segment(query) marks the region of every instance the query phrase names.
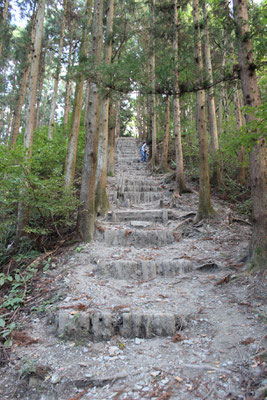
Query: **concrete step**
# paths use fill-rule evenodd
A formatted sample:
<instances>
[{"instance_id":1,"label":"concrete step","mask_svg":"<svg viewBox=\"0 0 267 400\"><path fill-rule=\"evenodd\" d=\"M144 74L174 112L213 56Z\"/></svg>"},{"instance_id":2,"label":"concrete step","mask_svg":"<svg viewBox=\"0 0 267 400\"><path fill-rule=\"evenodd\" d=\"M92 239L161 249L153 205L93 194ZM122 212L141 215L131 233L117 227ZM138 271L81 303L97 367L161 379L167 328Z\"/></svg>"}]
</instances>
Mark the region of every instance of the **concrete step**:
<instances>
[{"instance_id":1,"label":"concrete step","mask_svg":"<svg viewBox=\"0 0 267 400\"><path fill-rule=\"evenodd\" d=\"M148 191L150 192L132 192L118 193L118 200L121 202L129 201L130 204L136 204L154 202L161 199L162 197L162 193L158 192L154 192Z\"/></svg>"},{"instance_id":2,"label":"concrete step","mask_svg":"<svg viewBox=\"0 0 267 400\"><path fill-rule=\"evenodd\" d=\"M153 183L149 183L141 181L135 181L137 182L127 183L121 184L117 186L118 190L120 193L129 192L158 192L160 189L161 188Z\"/></svg>"},{"instance_id":3,"label":"concrete step","mask_svg":"<svg viewBox=\"0 0 267 400\"><path fill-rule=\"evenodd\" d=\"M134 261L130 260L122 260L100 261L95 270L96 274L105 278L110 277L114 279L122 279L126 280L131 279L144 281L154 279L157 277L174 277L180 274L188 273L193 271L194 267L192 262L186 259L179 259L175 260L138 260Z\"/></svg>"},{"instance_id":4,"label":"concrete step","mask_svg":"<svg viewBox=\"0 0 267 400\"><path fill-rule=\"evenodd\" d=\"M107 216L107 220L110 221L114 222L131 221L142 221L161 222L166 223L168 220L168 211L167 209L163 209L155 210L151 209L153 210L124 210L112 211L108 212Z\"/></svg>"},{"instance_id":5,"label":"concrete step","mask_svg":"<svg viewBox=\"0 0 267 400\"><path fill-rule=\"evenodd\" d=\"M78 340L105 341L109 340L117 334L125 338L152 338L156 336L164 337L173 336L182 326L182 322L178 314L171 313L127 312L104 312L100 311L71 313L64 310L54 316L56 331L57 335L62 338Z\"/></svg>"},{"instance_id":6,"label":"concrete step","mask_svg":"<svg viewBox=\"0 0 267 400\"><path fill-rule=\"evenodd\" d=\"M104 241L107 246L128 246L133 245L138 248L160 246L164 246L172 243L176 241L176 233L171 231L167 229L152 229L150 228L146 230L142 229L121 229L111 227L113 228L107 228L103 231L98 229L96 233L96 239L102 242Z\"/></svg>"}]
</instances>

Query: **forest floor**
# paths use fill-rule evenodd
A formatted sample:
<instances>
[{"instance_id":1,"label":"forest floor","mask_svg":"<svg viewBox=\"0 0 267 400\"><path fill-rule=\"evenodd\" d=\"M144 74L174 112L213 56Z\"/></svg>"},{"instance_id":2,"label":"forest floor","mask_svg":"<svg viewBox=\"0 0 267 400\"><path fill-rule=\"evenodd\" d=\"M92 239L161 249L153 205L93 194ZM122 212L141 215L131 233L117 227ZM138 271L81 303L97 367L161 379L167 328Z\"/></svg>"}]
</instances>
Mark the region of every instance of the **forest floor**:
<instances>
[{"instance_id":1,"label":"forest floor","mask_svg":"<svg viewBox=\"0 0 267 400\"><path fill-rule=\"evenodd\" d=\"M195 224L193 220L198 206L198 194L194 190L177 198L173 195L172 186L166 179L166 175L152 175L147 165L138 162L138 151L134 139L120 139L118 146L116 176L109 178L109 193L113 211L104 219L98 218L96 240L92 243L78 245L55 258L53 265L38 282L37 289L46 289L45 295L34 302L35 312L29 307L20 317L21 330L14 334L11 351L8 355L8 362L0 368L0 399L59 400L127 400L142 399L160 400L227 399L232 400L265 399L267 388L266 365L266 278L265 274L245 272L245 258L252 229L247 220L231 212L227 203L218 199L213 199L216 216L212 219Z\"/></svg>"}]
</instances>

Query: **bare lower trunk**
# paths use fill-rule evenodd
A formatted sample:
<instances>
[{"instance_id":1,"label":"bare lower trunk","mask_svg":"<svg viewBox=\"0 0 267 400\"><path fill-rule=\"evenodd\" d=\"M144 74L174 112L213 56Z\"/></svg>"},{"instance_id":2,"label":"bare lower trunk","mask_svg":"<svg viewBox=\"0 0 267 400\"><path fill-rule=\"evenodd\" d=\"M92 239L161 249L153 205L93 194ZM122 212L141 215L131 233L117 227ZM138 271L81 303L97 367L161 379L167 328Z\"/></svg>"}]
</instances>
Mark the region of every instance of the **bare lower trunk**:
<instances>
[{"instance_id":1,"label":"bare lower trunk","mask_svg":"<svg viewBox=\"0 0 267 400\"><path fill-rule=\"evenodd\" d=\"M163 148L161 161L160 166L160 170L166 173L169 169L168 162L168 149L169 141L170 121L170 97L171 96L167 95L165 101L166 105L165 106L165 126L164 133Z\"/></svg>"},{"instance_id":2,"label":"bare lower trunk","mask_svg":"<svg viewBox=\"0 0 267 400\"><path fill-rule=\"evenodd\" d=\"M38 128L40 121L40 109L42 94L44 80L45 70L45 54L46 53L42 52L41 57L40 67L39 80L39 85L38 92L36 109L35 128L36 129Z\"/></svg>"},{"instance_id":3,"label":"bare lower trunk","mask_svg":"<svg viewBox=\"0 0 267 400\"><path fill-rule=\"evenodd\" d=\"M241 185L245 185L246 181L246 172L244 162L245 164L245 153L244 146L241 145L238 150L238 181ZM242 117L240 100L238 87L238 83L235 83L234 88L234 103L235 107L236 123L237 130L241 129L243 125L243 121Z\"/></svg>"},{"instance_id":4,"label":"bare lower trunk","mask_svg":"<svg viewBox=\"0 0 267 400\"><path fill-rule=\"evenodd\" d=\"M83 73L81 73L77 81L75 91L73 109L70 128L68 141L68 145L65 162L65 187L71 187L74 179L76 167L76 161L78 140L83 100L83 96L84 80L85 78ZM80 49L80 56L82 60L87 55L89 44L89 28L91 24L92 8L92 0L87 0L87 22L85 27L84 25L83 36Z\"/></svg>"},{"instance_id":5,"label":"bare lower trunk","mask_svg":"<svg viewBox=\"0 0 267 400\"><path fill-rule=\"evenodd\" d=\"M68 146L66 155L65 166L65 187L70 187L73 183L76 168L76 164L77 148L80 123L82 107L83 97L83 80L76 83L72 116L71 118L71 122L68 141Z\"/></svg>"},{"instance_id":6,"label":"bare lower trunk","mask_svg":"<svg viewBox=\"0 0 267 400\"><path fill-rule=\"evenodd\" d=\"M109 203L108 196L106 190L107 167L108 161L108 136L109 106L110 101L109 92L107 92L102 98L101 104L100 119L99 132L98 155L97 175L96 180L96 212L101 215L105 215L109 207ZM105 48L105 65L109 66L111 62L112 52L112 33L113 29L114 9L114 0L109 0L108 4L107 21L106 43Z\"/></svg>"},{"instance_id":7,"label":"bare lower trunk","mask_svg":"<svg viewBox=\"0 0 267 400\"><path fill-rule=\"evenodd\" d=\"M182 146L181 129L180 106L180 101L179 94L180 90L179 85L179 76L178 67L179 55L178 51L179 47L178 22L178 4L177 0L174 0L174 27L175 31L173 45L175 62L174 81L175 93L173 101L174 125L175 142L176 160L176 191L179 195L187 191L185 184L184 174L183 151Z\"/></svg>"},{"instance_id":8,"label":"bare lower trunk","mask_svg":"<svg viewBox=\"0 0 267 400\"><path fill-rule=\"evenodd\" d=\"M213 85L213 73L211 59L210 43L209 26L208 27L209 20L206 8L205 2L203 2L202 5L205 22L205 39L204 44L205 66L205 75L210 87L207 91L207 98L209 129L211 140L211 150L213 158L214 164L214 169L213 173L212 182L217 186L222 185L222 174L220 164L218 157L219 147L218 133L216 115L216 111L214 94Z\"/></svg>"},{"instance_id":9,"label":"bare lower trunk","mask_svg":"<svg viewBox=\"0 0 267 400\"><path fill-rule=\"evenodd\" d=\"M143 124L143 119L142 106L140 94L137 101L136 112L137 127L139 140L143 142L145 141L145 132Z\"/></svg>"},{"instance_id":10,"label":"bare lower trunk","mask_svg":"<svg viewBox=\"0 0 267 400\"><path fill-rule=\"evenodd\" d=\"M116 108L116 120L115 133L115 137L119 137L120 135L120 113L121 103L120 99L117 103Z\"/></svg>"},{"instance_id":11,"label":"bare lower trunk","mask_svg":"<svg viewBox=\"0 0 267 400\"><path fill-rule=\"evenodd\" d=\"M64 125L66 128L68 121L68 116L69 112L70 100L71 82L69 76L67 76L66 85L65 100L64 105L65 103L64 110ZM71 38L69 46L68 65L68 72L69 74L71 64L72 56L72 40Z\"/></svg>"},{"instance_id":12,"label":"bare lower trunk","mask_svg":"<svg viewBox=\"0 0 267 400\"><path fill-rule=\"evenodd\" d=\"M12 117L13 111L12 106L10 106L10 110L8 120L6 131L5 138L5 143L7 144L9 139L9 135L12 121Z\"/></svg>"},{"instance_id":13,"label":"bare lower trunk","mask_svg":"<svg viewBox=\"0 0 267 400\"><path fill-rule=\"evenodd\" d=\"M200 180L199 199L198 212L196 220L199 220L209 218L215 212L212 206L210 198L209 166L208 163L208 144L206 126L206 114L205 110L206 106L205 95L205 90L197 90L197 103L196 122L199 139L199 155L200 161L199 168ZM199 0L193 0L193 13L195 32L195 59L199 72L200 78L203 78L203 63L202 59L201 36L199 17Z\"/></svg>"},{"instance_id":14,"label":"bare lower trunk","mask_svg":"<svg viewBox=\"0 0 267 400\"><path fill-rule=\"evenodd\" d=\"M87 242L93 240L95 228L95 188L97 163L98 145L99 121L99 110L100 98L98 85L94 82L90 82L88 108L88 117L86 125L86 139L83 166L80 199L81 206L79 207L78 220L78 230L83 240ZM101 61L103 22L103 0L95 0L94 7L94 13L92 31L92 45L91 56L95 61L95 65L97 71ZM96 72L97 79L99 82L99 72Z\"/></svg>"},{"instance_id":15,"label":"bare lower trunk","mask_svg":"<svg viewBox=\"0 0 267 400\"><path fill-rule=\"evenodd\" d=\"M27 108L26 113L26 123L24 137L24 147L26 155L27 160L31 159L32 155L33 136L35 119L35 109L37 86L39 66L43 29L45 9L45 0L40 0L39 2L36 20L36 31L34 41L34 49L31 67L29 82L29 96ZM18 206L17 226L16 235L16 244L23 233L24 228L27 221L27 210L26 206L23 202L23 192L27 186L26 180L24 186L21 190L21 200Z\"/></svg>"},{"instance_id":16,"label":"bare lower trunk","mask_svg":"<svg viewBox=\"0 0 267 400\"><path fill-rule=\"evenodd\" d=\"M252 195L253 230L250 249L251 259L251 265L266 268L267 252L267 195L267 156L266 137L263 135L255 141L254 147L250 154L251 189ZM240 73L244 102L248 106L257 108L260 104L260 99L254 63L250 29L248 22L247 2L244 0L233 0L234 10L234 16L236 24L236 31L238 43L238 50ZM254 115L246 113L246 120L248 124L254 120Z\"/></svg>"},{"instance_id":17,"label":"bare lower trunk","mask_svg":"<svg viewBox=\"0 0 267 400\"><path fill-rule=\"evenodd\" d=\"M54 122L56 106L57 101L58 89L60 75L61 65L61 60L63 48L65 31L66 22L67 4L68 0L64 0L63 8L63 14L61 26L61 32L59 46L57 63L55 76L54 87L50 117L48 131L48 140L52 140L53 136Z\"/></svg>"},{"instance_id":18,"label":"bare lower trunk","mask_svg":"<svg viewBox=\"0 0 267 400\"><path fill-rule=\"evenodd\" d=\"M232 19L228 0L223 0L224 12L226 17L225 20L226 27L225 34L226 32L225 41L225 48L227 48L229 53L230 62L236 65L237 61L236 58L233 38L232 33ZM233 86L234 94L234 102L236 121L236 125L238 131L243 125L243 116L241 112L241 102L238 85L238 81L235 81ZM245 154L244 147L240 146L238 150L238 162L237 177L238 181L241 185L245 185L246 181L246 172L244 163L245 161Z\"/></svg>"},{"instance_id":19,"label":"bare lower trunk","mask_svg":"<svg viewBox=\"0 0 267 400\"><path fill-rule=\"evenodd\" d=\"M2 18L0 20L1 26L2 24L2 30L6 23L7 16L9 4L9 0L5 0L4 3L4 5L2 13ZM2 56L2 52L3 44L2 38L0 35L0 57Z\"/></svg>"},{"instance_id":20,"label":"bare lower trunk","mask_svg":"<svg viewBox=\"0 0 267 400\"><path fill-rule=\"evenodd\" d=\"M114 164L114 159L115 139L115 128L116 114L116 110L114 107L112 103L110 103L109 110L109 125L108 146L108 167L107 174L111 176L114 176L115 165Z\"/></svg>"},{"instance_id":21,"label":"bare lower trunk","mask_svg":"<svg viewBox=\"0 0 267 400\"><path fill-rule=\"evenodd\" d=\"M21 115L25 97L27 85L28 80L30 71L30 65L29 63L23 73L22 77L20 81L20 86L17 98L15 107L14 108L14 113L12 122L11 135L9 143L9 147L14 150L19 132L21 120Z\"/></svg>"},{"instance_id":22,"label":"bare lower trunk","mask_svg":"<svg viewBox=\"0 0 267 400\"><path fill-rule=\"evenodd\" d=\"M152 36L151 41L151 49L150 62L151 84L151 89L152 93L151 102L151 118L152 140L151 163L152 169L154 169L158 163L157 146L157 140L156 117L156 106L155 83L155 40ZM155 17L155 0L151 0L151 4L150 5L151 7L152 23L154 23Z\"/></svg>"}]
</instances>

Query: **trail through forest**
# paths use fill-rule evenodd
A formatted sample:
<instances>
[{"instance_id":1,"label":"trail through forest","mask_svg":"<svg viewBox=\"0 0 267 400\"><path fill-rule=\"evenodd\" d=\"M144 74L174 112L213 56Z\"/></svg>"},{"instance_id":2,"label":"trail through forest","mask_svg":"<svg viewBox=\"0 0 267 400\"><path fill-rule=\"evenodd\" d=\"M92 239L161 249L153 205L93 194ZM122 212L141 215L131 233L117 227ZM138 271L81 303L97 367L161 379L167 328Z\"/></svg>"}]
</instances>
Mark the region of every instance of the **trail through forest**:
<instances>
[{"instance_id":1,"label":"trail through forest","mask_svg":"<svg viewBox=\"0 0 267 400\"><path fill-rule=\"evenodd\" d=\"M105 218L98 218L96 240L89 244L80 245L58 258L56 268L48 270L40 285L46 285L51 291L51 298L44 314L40 303L36 313L22 315L20 334L15 334L9 364L1 368L0 399L59 400L101 400L152 399L156 400L229 399L233 400L264 399L267 387L265 358L266 334L265 326L266 305L264 295L266 291L266 280L264 276L245 273L245 255L251 233L251 226L246 220L234 214L226 203L219 199L212 201L217 213L213 219L194 224L199 195L193 190L176 199L167 175L152 175L148 165L139 162L139 151L134 138L118 138L115 177L108 177L108 188L112 209Z\"/></svg>"}]
</instances>

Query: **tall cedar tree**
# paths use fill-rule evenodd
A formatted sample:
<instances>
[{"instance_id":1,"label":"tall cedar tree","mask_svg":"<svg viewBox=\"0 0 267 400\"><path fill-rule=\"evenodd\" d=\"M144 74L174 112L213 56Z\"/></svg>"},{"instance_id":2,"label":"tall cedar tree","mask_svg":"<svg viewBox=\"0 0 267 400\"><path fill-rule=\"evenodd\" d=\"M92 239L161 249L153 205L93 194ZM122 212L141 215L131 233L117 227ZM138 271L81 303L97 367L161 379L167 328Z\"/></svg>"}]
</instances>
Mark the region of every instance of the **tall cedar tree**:
<instances>
[{"instance_id":1,"label":"tall cedar tree","mask_svg":"<svg viewBox=\"0 0 267 400\"><path fill-rule=\"evenodd\" d=\"M36 28L34 42L33 58L32 59L30 76L29 81L29 96L26 113L26 123L24 137L24 148L26 153L26 157L29 161L32 157L33 136L35 120L35 110L39 65L41 50L43 30L45 10L45 0L41 0L38 5L36 20ZM26 206L21 200L18 205L17 229L16 232L16 244L22 235L25 225L27 222L27 211ZM21 199L23 198L23 192L24 188L22 188ZM27 185L27 182L24 183Z\"/></svg>"},{"instance_id":2,"label":"tall cedar tree","mask_svg":"<svg viewBox=\"0 0 267 400\"><path fill-rule=\"evenodd\" d=\"M77 78L75 90L73 109L69 134L67 151L65 163L65 187L71 187L74 179L76 166L76 162L77 148L79 132L83 101L84 84L85 78L85 73L81 72ZM80 47L80 52L79 57L82 63L87 56L89 45L89 35L92 17L92 0L87 0L86 7L87 18L83 30L83 35Z\"/></svg>"},{"instance_id":3,"label":"tall cedar tree","mask_svg":"<svg viewBox=\"0 0 267 400\"><path fill-rule=\"evenodd\" d=\"M109 202L106 190L107 165L108 161L108 130L109 112L110 94L108 89L101 98L100 122L99 127L98 159L97 171L96 192L96 209L97 213L104 216L109 207ZM107 20L106 37L105 50L104 48L105 56L105 65L109 66L111 62L112 52L112 33L113 29L114 9L114 0L109 0L108 3Z\"/></svg>"},{"instance_id":4,"label":"tall cedar tree","mask_svg":"<svg viewBox=\"0 0 267 400\"><path fill-rule=\"evenodd\" d=\"M208 218L215 213L211 203L210 196L209 166L208 161L208 144L206 126L206 118L205 91L202 89L197 91L196 118L196 122L199 140L199 167L200 177L199 200L198 211L196 220L199 220ZM199 81L200 86L203 79L204 72L202 52L201 30L199 14L199 0L193 0L193 14L195 37L195 50L194 52L195 60L199 73Z\"/></svg>"},{"instance_id":5,"label":"tall cedar tree","mask_svg":"<svg viewBox=\"0 0 267 400\"><path fill-rule=\"evenodd\" d=\"M99 67L101 62L103 34L103 6L104 0L95 0L94 5L92 32L92 39L91 58L94 63L95 76L94 79L89 80L89 86L88 113L85 126L86 132L86 138L83 165L80 198L81 206L80 204L78 215L78 231L83 241L89 242L94 239L95 225L95 189L97 160L98 144L99 122L99 117L100 95L99 90L100 82Z\"/></svg>"},{"instance_id":6,"label":"tall cedar tree","mask_svg":"<svg viewBox=\"0 0 267 400\"><path fill-rule=\"evenodd\" d=\"M251 188L252 192L253 224L253 230L250 249L251 261L251 265L266 268L267 252L267 157L266 138L262 135L259 139L256 134L255 143L250 155ZM260 98L253 55L251 36L248 20L247 0L233 0L234 10L234 16L236 24L236 32L238 43L238 50L240 74L241 79L244 102L246 106L258 108L260 104ZM247 112L245 116L247 124L250 124L255 118L251 112Z\"/></svg>"}]
</instances>

